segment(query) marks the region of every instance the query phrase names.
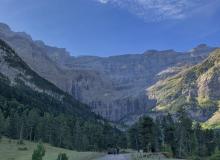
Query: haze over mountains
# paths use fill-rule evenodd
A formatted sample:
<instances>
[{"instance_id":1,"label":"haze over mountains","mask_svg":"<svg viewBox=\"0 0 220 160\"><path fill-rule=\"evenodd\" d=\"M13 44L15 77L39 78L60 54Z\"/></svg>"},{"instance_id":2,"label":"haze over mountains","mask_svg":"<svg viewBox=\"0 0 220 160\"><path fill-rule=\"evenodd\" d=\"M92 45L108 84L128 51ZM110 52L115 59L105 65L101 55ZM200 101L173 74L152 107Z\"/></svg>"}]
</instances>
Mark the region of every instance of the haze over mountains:
<instances>
[{"instance_id":1,"label":"haze over mountains","mask_svg":"<svg viewBox=\"0 0 220 160\"><path fill-rule=\"evenodd\" d=\"M122 121L128 123L135 121L140 116L148 112L152 113L160 101L157 96L152 99L152 94L148 97L146 89L157 83L158 81L166 79L177 74L188 67L198 64L208 57L209 53L217 49L204 44L200 45L189 51L184 53L172 50L158 51L153 49L141 54L131 54L118 56L104 57L87 56L77 57L72 56L64 49L49 46L40 41L34 41L28 34L21 32L13 32L6 24L0 24L0 38L8 42L25 62L38 74L54 84L64 91L69 93L75 98L84 103L88 104L94 112L112 121Z\"/></svg>"}]
</instances>

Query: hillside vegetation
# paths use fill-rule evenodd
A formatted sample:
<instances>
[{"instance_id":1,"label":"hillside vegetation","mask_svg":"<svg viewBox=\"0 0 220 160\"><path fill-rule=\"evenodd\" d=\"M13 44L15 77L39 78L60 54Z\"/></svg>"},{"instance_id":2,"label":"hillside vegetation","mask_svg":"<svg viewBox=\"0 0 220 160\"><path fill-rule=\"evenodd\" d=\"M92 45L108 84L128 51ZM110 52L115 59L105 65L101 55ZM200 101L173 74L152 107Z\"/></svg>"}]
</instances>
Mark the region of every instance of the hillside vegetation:
<instances>
[{"instance_id":1,"label":"hillside vegetation","mask_svg":"<svg viewBox=\"0 0 220 160\"><path fill-rule=\"evenodd\" d=\"M185 109L191 117L195 120L202 122L207 122L206 126L217 128L215 127L219 127L220 121L218 117L219 113L220 89L220 49L216 49L208 58L201 63L195 66L186 69L177 75L173 77L160 81L156 84L148 89L148 93L152 99L157 99L157 104L156 111L167 111L171 113L175 113L181 109Z\"/></svg>"},{"instance_id":2,"label":"hillside vegetation","mask_svg":"<svg viewBox=\"0 0 220 160\"><path fill-rule=\"evenodd\" d=\"M129 147L136 150L141 150L145 153L135 155L136 160L154 159L177 158L182 159L197 160L208 160L210 156L219 156L220 146L220 134L219 130L209 129L203 129L199 123L194 123L187 115L183 110L178 112L178 116L174 118L174 117L170 115L157 117L154 121L151 117L143 117L135 124L128 130Z\"/></svg>"}]
</instances>

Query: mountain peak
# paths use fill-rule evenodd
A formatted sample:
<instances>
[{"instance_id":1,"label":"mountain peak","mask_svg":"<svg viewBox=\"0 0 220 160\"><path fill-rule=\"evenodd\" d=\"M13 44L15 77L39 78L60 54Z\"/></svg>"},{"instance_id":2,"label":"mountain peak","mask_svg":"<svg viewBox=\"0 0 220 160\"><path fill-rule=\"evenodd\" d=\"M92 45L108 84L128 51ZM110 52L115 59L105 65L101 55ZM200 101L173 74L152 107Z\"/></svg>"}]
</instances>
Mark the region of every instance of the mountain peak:
<instances>
[{"instance_id":1,"label":"mountain peak","mask_svg":"<svg viewBox=\"0 0 220 160\"><path fill-rule=\"evenodd\" d=\"M205 49L210 48L207 44L201 44L197 45L194 49L193 47L192 51L200 51Z\"/></svg>"},{"instance_id":2,"label":"mountain peak","mask_svg":"<svg viewBox=\"0 0 220 160\"><path fill-rule=\"evenodd\" d=\"M5 31L11 31L11 29L7 24L1 23L0 24L0 30Z\"/></svg>"},{"instance_id":3,"label":"mountain peak","mask_svg":"<svg viewBox=\"0 0 220 160\"><path fill-rule=\"evenodd\" d=\"M208 54L214 50L216 48L211 47L206 44L200 44L191 50L190 51L191 56L196 56L201 55L199 56L204 56Z\"/></svg>"}]
</instances>

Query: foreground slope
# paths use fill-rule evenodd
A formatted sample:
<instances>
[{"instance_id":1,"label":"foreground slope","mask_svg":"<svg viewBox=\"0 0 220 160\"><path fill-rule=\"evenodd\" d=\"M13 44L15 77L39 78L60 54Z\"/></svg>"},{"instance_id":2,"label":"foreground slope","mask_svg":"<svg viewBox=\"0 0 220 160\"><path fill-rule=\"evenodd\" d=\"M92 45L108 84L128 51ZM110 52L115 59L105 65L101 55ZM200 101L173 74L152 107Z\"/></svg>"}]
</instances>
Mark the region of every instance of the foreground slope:
<instances>
[{"instance_id":1,"label":"foreground slope","mask_svg":"<svg viewBox=\"0 0 220 160\"><path fill-rule=\"evenodd\" d=\"M32 156L34 149L36 149L37 145L37 143L35 143L27 141L24 142L24 145L18 145L16 141L4 138L3 138L0 143L0 160L30 160ZM78 152L70 150L60 148L52 147L52 146L48 144L44 144L46 151L44 159L47 160L56 160L59 153L66 153L70 160L92 160L102 155L102 153L94 152ZM27 148L27 150L19 150L19 148Z\"/></svg>"},{"instance_id":2,"label":"foreground slope","mask_svg":"<svg viewBox=\"0 0 220 160\"><path fill-rule=\"evenodd\" d=\"M157 99L157 104L156 111L165 111L175 113L180 109L184 108L193 119L203 122L206 122L207 125L214 127L219 127L220 121L219 115L220 89L220 49L216 49L213 53L211 53L209 57L201 63L195 66L186 69L177 75L173 77L160 81L148 89L148 95L153 99Z\"/></svg>"}]
</instances>

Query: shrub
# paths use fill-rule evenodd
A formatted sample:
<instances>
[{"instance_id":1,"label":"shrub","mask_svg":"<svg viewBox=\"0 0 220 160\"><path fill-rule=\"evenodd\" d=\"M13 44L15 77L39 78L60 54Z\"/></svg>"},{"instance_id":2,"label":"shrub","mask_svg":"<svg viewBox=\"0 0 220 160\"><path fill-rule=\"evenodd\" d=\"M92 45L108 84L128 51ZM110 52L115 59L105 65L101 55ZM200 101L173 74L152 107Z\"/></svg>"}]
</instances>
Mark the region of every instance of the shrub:
<instances>
[{"instance_id":1,"label":"shrub","mask_svg":"<svg viewBox=\"0 0 220 160\"><path fill-rule=\"evenodd\" d=\"M211 155L210 160L220 160L220 151L218 152L216 152L212 157Z\"/></svg>"},{"instance_id":2,"label":"shrub","mask_svg":"<svg viewBox=\"0 0 220 160\"><path fill-rule=\"evenodd\" d=\"M162 152L162 156L163 155L167 158L172 158L173 156L172 152Z\"/></svg>"},{"instance_id":3,"label":"shrub","mask_svg":"<svg viewBox=\"0 0 220 160\"><path fill-rule=\"evenodd\" d=\"M29 149L26 147L18 147L18 150L21 151L27 151Z\"/></svg>"},{"instance_id":4,"label":"shrub","mask_svg":"<svg viewBox=\"0 0 220 160\"><path fill-rule=\"evenodd\" d=\"M19 145L24 145L25 144L23 140L18 140L17 143Z\"/></svg>"},{"instance_id":5,"label":"shrub","mask_svg":"<svg viewBox=\"0 0 220 160\"><path fill-rule=\"evenodd\" d=\"M39 145L38 143L37 149L35 149L32 155L32 160L42 160L44 155L45 155L45 150L44 146L40 143Z\"/></svg>"},{"instance_id":6,"label":"shrub","mask_svg":"<svg viewBox=\"0 0 220 160\"><path fill-rule=\"evenodd\" d=\"M60 153L58 156L57 160L68 160L68 158L66 154L64 153Z\"/></svg>"}]
</instances>

